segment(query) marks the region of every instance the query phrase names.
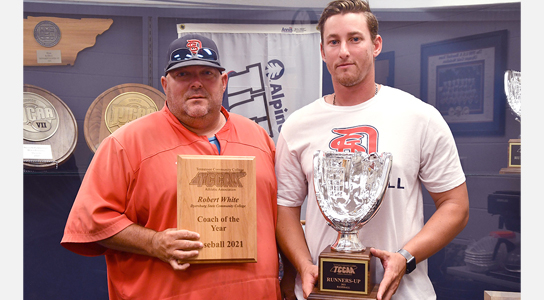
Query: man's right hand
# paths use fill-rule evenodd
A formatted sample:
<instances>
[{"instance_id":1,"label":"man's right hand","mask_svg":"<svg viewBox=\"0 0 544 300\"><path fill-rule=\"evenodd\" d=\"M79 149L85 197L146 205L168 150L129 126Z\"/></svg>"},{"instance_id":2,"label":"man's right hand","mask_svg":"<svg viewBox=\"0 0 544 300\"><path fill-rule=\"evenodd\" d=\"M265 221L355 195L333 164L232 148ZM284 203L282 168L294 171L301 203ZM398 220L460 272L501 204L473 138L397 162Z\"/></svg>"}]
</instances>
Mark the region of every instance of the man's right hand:
<instances>
[{"instance_id":1,"label":"man's right hand","mask_svg":"<svg viewBox=\"0 0 544 300\"><path fill-rule=\"evenodd\" d=\"M203 248L203 244L199 240L200 236L198 233L186 230L178 230L173 228L158 232L135 224L132 224L116 234L106 239L96 242L99 244L110 249L155 257L171 265L174 270L185 270L190 266L185 260L198 255L199 249Z\"/></svg>"},{"instance_id":2,"label":"man's right hand","mask_svg":"<svg viewBox=\"0 0 544 300\"><path fill-rule=\"evenodd\" d=\"M318 266L317 266L313 264L308 264L302 271L301 276L303 293L305 300L312 292L314 287L317 281L318 275Z\"/></svg>"},{"instance_id":3,"label":"man's right hand","mask_svg":"<svg viewBox=\"0 0 544 300\"><path fill-rule=\"evenodd\" d=\"M198 233L186 230L179 230L171 228L154 234L151 240L153 252L152 255L171 265L174 270L184 270L188 268L190 264L185 261L188 259L197 256L199 253L199 249L203 248L203 244L199 240L200 236Z\"/></svg>"}]
</instances>

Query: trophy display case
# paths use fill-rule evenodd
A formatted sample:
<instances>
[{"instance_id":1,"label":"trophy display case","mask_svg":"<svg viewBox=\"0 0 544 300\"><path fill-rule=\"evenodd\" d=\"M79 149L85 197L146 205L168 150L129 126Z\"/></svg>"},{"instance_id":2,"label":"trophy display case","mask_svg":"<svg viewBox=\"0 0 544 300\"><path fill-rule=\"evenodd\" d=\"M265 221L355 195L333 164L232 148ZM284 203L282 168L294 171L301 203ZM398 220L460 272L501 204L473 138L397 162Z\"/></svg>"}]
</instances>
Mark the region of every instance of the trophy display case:
<instances>
[{"instance_id":1,"label":"trophy display case","mask_svg":"<svg viewBox=\"0 0 544 300\"><path fill-rule=\"evenodd\" d=\"M322 7L309 9L310 13L301 14L302 8L294 7L277 9L254 7L255 14L248 14L246 8L196 8L171 3L164 7L126 6L122 4L62 2L25 0L23 19L36 18L34 28L43 20L34 37L34 29L25 31L25 41L36 43L32 49L33 62L23 66L24 77L22 86L33 86L54 95L66 105L62 120L66 135L59 147L64 149L57 159L42 159L46 166L23 160L23 227L24 291L25 299L107 299L107 273L104 257L82 257L70 252L59 245L70 209L100 141L111 132L100 120L106 118L107 102L93 103L107 90L128 84L140 87L137 93L143 93L141 85L153 92L149 111L162 108L165 97L161 85L167 46L177 35L176 29L181 20L194 23L206 20L220 20L225 23L270 24L285 23L287 30L299 22L316 23ZM509 163L509 152L516 153L516 140L520 138L521 125L510 112L506 93L502 89L503 115L497 119L502 122L503 132L495 135L454 135L466 177L470 202L470 220L462 233L440 253L429 259L429 275L435 287L439 300L446 300L448 294L462 295L464 290L470 296L476 289L479 299L483 298L482 288L517 292L521 289L518 282L488 273L478 273L465 270L461 273L454 271L466 263L460 257L470 243L497 231L510 231L520 235L509 225L516 218L503 211L521 205L522 196L514 193L521 191L521 172L500 174L501 168L516 167L516 157ZM521 46L520 2L486 6L454 8L455 15L463 18L452 18L451 8L437 8L430 14L428 10L409 11L376 9L384 42L383 56L377 58L378 69L376 78L386 78L384 84L399 88L420 98L421 46L428 43L500 30L508 31L504 56L506 70L521 70L520 50ZM96 21L103 24L97 32L85 32L80 35L93 36L90 42L75 55L70 54L70 62L62 61L69 55L63 48L69 36L80 36L79 31L85 31L85 26L66 29L67 24ZM37 133L56 126L52 118L35 119L30 108L26 117L28 129ZM433 201L424 191L424 216L426 221L435 209ZM327 95L332 88L329 73L323 68L322 93ZM23 140L23 144L43 144L57 137L53 136L45 140L31 142ZM262 82L268 81L271 70L262 68ZM512 200L505 208L499 200L506 194ZM286 120L292 111L282 108L281 112ZM46 102L34 102L45 112ZM502 242L500 253L508 253L506 244ZM270 117L279 112L269 105ZM399 27L399 21L409 25ZM95 107L97 112L88 113Z\"/></svg>"}]
</instances>

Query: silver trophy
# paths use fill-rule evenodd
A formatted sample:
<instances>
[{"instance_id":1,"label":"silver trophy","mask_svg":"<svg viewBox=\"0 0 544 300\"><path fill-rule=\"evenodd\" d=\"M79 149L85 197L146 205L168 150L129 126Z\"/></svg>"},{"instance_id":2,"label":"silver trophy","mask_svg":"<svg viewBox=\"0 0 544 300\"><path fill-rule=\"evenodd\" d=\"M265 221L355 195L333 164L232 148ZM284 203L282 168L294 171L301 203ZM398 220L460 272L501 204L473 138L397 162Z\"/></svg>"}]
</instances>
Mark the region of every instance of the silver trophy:
<instances>
[{"instance_id":1,"label":"silver trophy","mask_svg":"<svg viewBox=\"0 0 544 300\"><path fill-rule=\"evenodd\" d=\"M314 172L314 184L318 206L329 225L338 231L338 236L331 248L338 252L358 252L365 251L366 247L362 245L358 237L358 230L375 216L381 205L383 197L389 182L389 176L392 165L392 154L385 152L380 154L376 153L367 154L363 152L344 153L317 150L314 154L313 160Z\"/></svg>"},{"instance_id":2,"label":"silver trophy","mask_svg":"<svg viewBox=\"0 0 544 300\"><path fill-rule=\"evenodd\" d=\"M504 88L508 104L510 106L512 113L516 116L515 120L521 124L521 72L511 70L507 70L504 75ZM517 139L508 139L508 168L503 168L498 172L501 174L521 174L521 133Z\"/></svg>"},{"instance_id":3,"label":"silver trophy","mask_svg":"<svg viewBox=\"0 0 544 300\"><path fill-rule=\"evenodd\" d=\"M521 123L521 72L510 70L506 70L504 77L504 81L505 93L507 97L507 101L511 109L516 116L516 120Z\"/></svg>"}]
</instances>

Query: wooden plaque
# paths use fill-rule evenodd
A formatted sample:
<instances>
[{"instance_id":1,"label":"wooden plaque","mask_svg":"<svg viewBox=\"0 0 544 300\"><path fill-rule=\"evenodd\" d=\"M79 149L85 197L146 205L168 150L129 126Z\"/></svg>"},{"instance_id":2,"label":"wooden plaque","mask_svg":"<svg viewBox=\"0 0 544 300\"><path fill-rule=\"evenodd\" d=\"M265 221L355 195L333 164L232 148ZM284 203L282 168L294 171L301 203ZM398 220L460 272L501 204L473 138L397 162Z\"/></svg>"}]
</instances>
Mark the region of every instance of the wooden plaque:
<instances>
[{"instance_id":1,"label":"wooden plaque","mask_svg":"<svg viewBox=\"0 0 544 300\"><path fill-rule=\"evenodd\" d=\"M79 52L87 48L95 45L97 36L109 29L113 22L113 19L99 19L89 18L77 19L41 16L37 17L29 16L23 20L24 48L24 66L74 65L77 56ZM48 25L45 27L40 25L44 22Z\"/></svg>"},{"instance_id":2,"label":"wooden plaque","mask_svg":"<svg viewBox=\"0 0 544 300\"><path fill-rule=\"evenodd\" d=\"M204 245L198 256L187 261L191 263L240 263L257 262L256 209L256 170L254 157L203 155L179 155L177 161L177 223L178 229L184 229L200 233L200 240Z\"/></svg>"},{"instance_id":3,"label":"wooden plaque","mask_svg":"<svg viewBox=\"0 0 544 300\"><path fill-rule=\"evenodd\" d=\"M75 149L77 143L78 135L77 123L73 114L67 105L58 97L52 93L42 88L33 85L25 84L23 98L23 147L33 145L44 145L51 148L52 159L23 159L23 165L25 169L42 170L56 168L71 157Z\"/></svg>"},{"instance_id":4,"label":"wooden plaque","mask_svg":"<svg viewBox=\"0 0 544 300\"><path fill-rule=\"evenodd\" d=\"M135 83L128 83L115 86L105 91L96 98L90 106L87 111L84 122L84 134L87 144L92 151L95 152L103 139L125 124L142 116L161 109L164 105L166 97L163 93L152 87L147 85Z\"/></svg>"}]
</instances>

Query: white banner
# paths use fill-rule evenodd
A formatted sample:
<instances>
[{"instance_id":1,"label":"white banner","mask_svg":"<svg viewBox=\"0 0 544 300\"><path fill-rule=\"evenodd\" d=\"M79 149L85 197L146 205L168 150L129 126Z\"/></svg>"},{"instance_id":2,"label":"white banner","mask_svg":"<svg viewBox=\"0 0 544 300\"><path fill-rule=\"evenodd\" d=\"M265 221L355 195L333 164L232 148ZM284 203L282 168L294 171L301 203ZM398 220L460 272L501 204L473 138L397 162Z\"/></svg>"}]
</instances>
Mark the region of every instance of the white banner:
<instances>
[{"instance_id":1,"label":"white banner","mask_svg":"<svg viewBox=\"0 0 544 300\"><path fill-rule=\"evenodd\" d=\"M314 25L295 25L217 24L177 24L177 31L179 37L189 33L197 33L210 38L217 44L222 65L229 74L229 81L226 96L223 100L223 105L228 111L248 117L263 127L276 142L282 125L290 114L299 108L315 100L321 96L322 68L322 62L319 49L320 35Z\"/></svg>"}]
</instances>

